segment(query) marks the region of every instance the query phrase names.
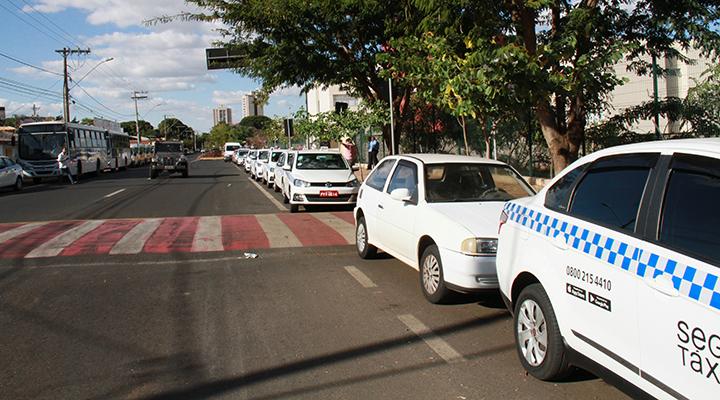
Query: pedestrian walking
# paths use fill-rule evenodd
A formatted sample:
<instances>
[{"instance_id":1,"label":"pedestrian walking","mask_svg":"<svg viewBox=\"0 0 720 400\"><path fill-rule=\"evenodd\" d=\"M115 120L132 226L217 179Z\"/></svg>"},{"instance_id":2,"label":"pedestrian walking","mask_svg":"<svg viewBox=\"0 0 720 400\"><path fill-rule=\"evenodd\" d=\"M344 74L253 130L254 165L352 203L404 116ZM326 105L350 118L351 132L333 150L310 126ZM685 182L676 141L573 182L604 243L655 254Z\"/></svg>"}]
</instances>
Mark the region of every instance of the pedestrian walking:
<instances>
[{"instance_id":1,"label":"pedestrian walking","mask_svg":"<svg viewBox=\"0 0 720 400\"><path fill-rule=\"evenodd\" d=\"M378 162L378 158L377 158L379 150L380 145L378 141L371 135L368 142L368 170L371 170L375 166L376 166Z\"/></svg>"},{"instance_id":2,"label":"pedestrian walking","mask_svg":"<svg viewBox=\"0 0 720 400\"><path fill-rule=\"evenodd\" d=\"M68 165L69 157L65 146L64 145L57 158L58 166L61 175L67 175L68 178L71 184L75 184L76 183L72 176Z\"/></svg>"},{"instance_id":3,"label":"pedestrian walking","mask_svg":"<svg viewBox=\"0 0 720 400\"><path fill-rule=\"evenodd\" d=\"M356 162L357 156L357 149L355 144L352 139L353 138L347 137L344 142L340 142L340 147L341 153L343 157L348 163L351 167Z\"/></svg>"}]
</instances>

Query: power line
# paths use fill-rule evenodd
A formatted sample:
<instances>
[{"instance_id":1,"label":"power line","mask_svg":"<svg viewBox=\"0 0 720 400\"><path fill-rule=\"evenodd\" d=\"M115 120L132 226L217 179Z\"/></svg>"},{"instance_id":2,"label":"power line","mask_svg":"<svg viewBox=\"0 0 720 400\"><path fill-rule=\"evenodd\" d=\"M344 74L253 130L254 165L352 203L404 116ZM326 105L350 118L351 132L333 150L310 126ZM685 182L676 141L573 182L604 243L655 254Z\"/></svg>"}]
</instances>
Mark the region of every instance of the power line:
<instances>
[{"instance_id":1,"label":"power line","mask_svg":"<svg viewBox=\"0 0 720 400\"><path fill-rule=\"evenodd\" d=\"M56 28L58 28L56 32L60 32L66 38L70 39L70 42L80 47L84 46L87 47L84 43L78 42L75 41L76 37L66 31L60 26L53 21L42 12L38 10L31 4L27 0L22 0L23 4L24 3ZM22 10L25 14L30 15L26 11Z\"/></svg>"},{"instance_id":2,"label":"power line","mask_svg":"<svg viewBox=\"0 0 720 400\"><path fill-rule=\"evenodd\" d=\"M58 38L48 34L47 32L39 28L34 24L30 21L25 20L25 19L18 14L14 12L10 9L5 6L1 3L0 2L0 7L4 9L19 19L24 23L30 26L39 32L46 36L52 40L62 44L62 41L59 41Z\"/></svg>"},{"instance_id":3,"label":"power line","mask_svg":"<svg viewBox=\"0 0 720 400\"><path fill-rule=\"evenodd\" d=\"M112 109L105 105L87 92L82 86L78 85L75 85L79 88L92 100L99 105L110 112L111 113L121 117L131 117L134 115L120 113Z\"/></svg>"},{"instance_id":4,"label":"power line","mask_svg":"<svg viewBox=\"0 0 720 400\"><path fill-rule=\"evenodd\" d=\"M28 63L0 52L0 56L11 60L23 65L48 73L59 76L63 77L63 74L58 73L36 66Z\"/></svg>"},{"instance_id":5,"label":"power line","mask_svg":"<svg viewBox=\"0 0 720 400\"><path fill-rule=\"evenodd\" d=\"M13 115L16 113L26 105L20 105L20 106L13 110L12 112L8 113L8 115ZM44 90L49 91L62 81L58 80L52 85L46 89ZM39 96L36 96L30 100L30 103L33 103L38 100L41 96L37 95Z\"/></svg>"}]
</instances>

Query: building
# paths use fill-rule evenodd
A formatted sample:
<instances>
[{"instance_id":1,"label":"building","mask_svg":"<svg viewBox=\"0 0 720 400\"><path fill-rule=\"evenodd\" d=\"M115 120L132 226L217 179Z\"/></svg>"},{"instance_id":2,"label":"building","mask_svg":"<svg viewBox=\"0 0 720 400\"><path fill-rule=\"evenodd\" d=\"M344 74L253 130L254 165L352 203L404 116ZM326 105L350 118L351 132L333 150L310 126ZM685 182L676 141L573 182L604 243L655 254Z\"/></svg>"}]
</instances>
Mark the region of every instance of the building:
<instances>
[{"instance_id":1,"label":"building","mask_svg":"<svg viewBox=\"0 0 720 400\"><path fill-rule=\"evenodd\" d=\"M6 156L16 160L17 156L17 149L16 140L17 142L16 130L14 127L0 126L0 155Z\"/></svg>"},{"instance_id":2,"label":"building","mask_svg":"<svg viewBox=\"0 0 720 400\"><path fill-rule=\"evenodd\" d=\"M336 110L336 105L339 107L347 107L354 110L359 104L359 99L351 96L337 84L332 86L324 87L316 87L307 92L307 110L310 115L315 115L319 113Z\"/></svg>"},{"instance_id":3,"label":"building","mask_svg":"<svg viewBox=\"0 0 720 400\"><path fill-rule=\"evenodd\" d=\"M254 116L260 116L264 115L263 104L258 103L253 93L243 95L242 100L243 117Z\"/></svg>"},{"instance_id":4,"label":"building","mask_svg":"<svg viewBox=\"0 0 720 400\"><path fill-rule=\"evenodd\" d=\"M224 123L228 125L233 125L232 118L232 110L223 106L219 108L213 109L213 126L217 125L220 123Z\"/></svg>"}]
</instances>

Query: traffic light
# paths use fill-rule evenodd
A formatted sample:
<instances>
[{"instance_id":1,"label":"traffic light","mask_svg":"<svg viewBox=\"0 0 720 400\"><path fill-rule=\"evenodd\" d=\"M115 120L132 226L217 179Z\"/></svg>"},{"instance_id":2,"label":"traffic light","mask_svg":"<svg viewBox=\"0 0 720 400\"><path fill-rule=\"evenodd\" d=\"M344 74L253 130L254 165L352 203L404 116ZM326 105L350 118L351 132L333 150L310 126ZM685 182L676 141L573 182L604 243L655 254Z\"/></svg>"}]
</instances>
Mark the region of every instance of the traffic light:
<instances>
[{"instance_id":1,"label":"traffic light","mask_svg":"<svg viewBox=\"0 0 720 400\"><path fill-rule=\"evenodd\" d=\"M294 135L293 120L294 119L284 119L284 128L286 136L291 137Z\"/></svg>"}]
</instances>

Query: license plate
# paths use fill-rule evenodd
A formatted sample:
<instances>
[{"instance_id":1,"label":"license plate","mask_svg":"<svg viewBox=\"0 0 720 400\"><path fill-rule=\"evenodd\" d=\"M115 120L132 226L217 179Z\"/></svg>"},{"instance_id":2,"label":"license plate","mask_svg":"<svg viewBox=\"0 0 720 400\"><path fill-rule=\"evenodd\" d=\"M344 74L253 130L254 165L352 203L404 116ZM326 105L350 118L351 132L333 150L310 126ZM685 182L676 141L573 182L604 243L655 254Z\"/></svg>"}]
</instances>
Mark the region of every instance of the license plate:
<instances>
[{"instance_id":1,"label":"license plate","mask_svg":"<svg viewBox=\"0 0 720 400\"><path fill-rule=\"evenodd\" d=\"M172 166L164 166L163 168L166 170L171 170L175 168Z\"/></svg>"},{"instance_id":2,"label":"license plate","mask_svg":"<svg viewBox=\"0 0 720 400\"><path fill-rule=\"evenodd\" d=\"M324 198L331 197L338 197L339 195L338 191L321 191L320 190L319 195L321 198L326 197Z\"/></svg>"}]
</instances>

